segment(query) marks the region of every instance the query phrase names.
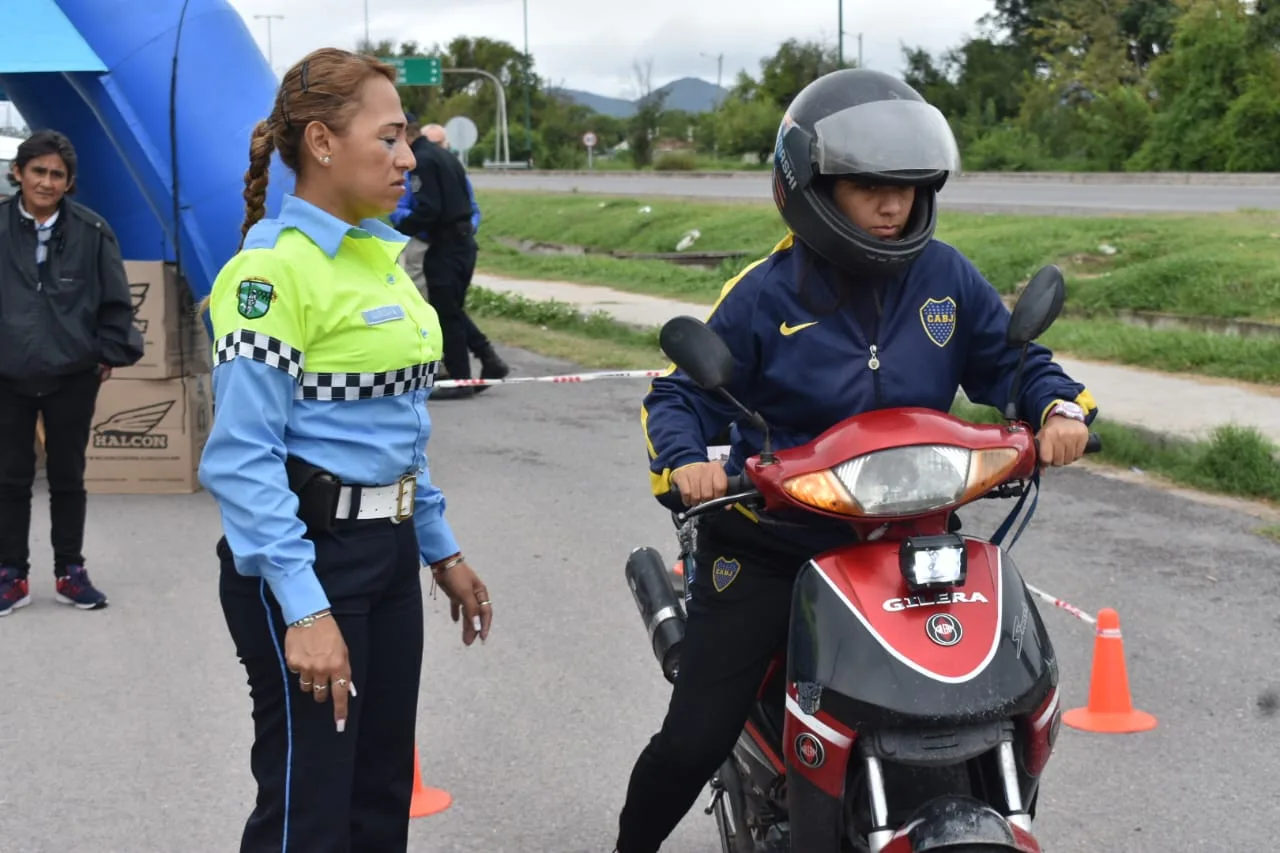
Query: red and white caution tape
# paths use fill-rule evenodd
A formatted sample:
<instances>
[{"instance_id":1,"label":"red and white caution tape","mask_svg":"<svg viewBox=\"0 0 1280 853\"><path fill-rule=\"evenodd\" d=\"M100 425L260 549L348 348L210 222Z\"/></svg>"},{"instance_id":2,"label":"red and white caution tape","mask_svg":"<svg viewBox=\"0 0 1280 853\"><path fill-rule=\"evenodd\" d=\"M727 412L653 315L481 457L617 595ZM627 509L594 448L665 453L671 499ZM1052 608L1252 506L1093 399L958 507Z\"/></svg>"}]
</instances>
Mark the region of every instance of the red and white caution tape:
<instances>
[{"instance_id":1,"label":"red and white caution tape","mask_svg":"<svg viewBox=\"0 0 1280 853\"><path fill-rule=\"evenodd\" d=\"M1026 584L1027 588L1038 597L1055 606L1066 611L1081 620L1089 624L1096 624L1096 619L1073 605L1061 599L1055 597L1029 584Z\"/></svg>"},{"instance_id":2,"label":"red and white caution tape","mask_svg":"<svg viewBox=\"0 0 1280 853\"><path fill-rule=\"evenodd\" d=\"M462 380L446 379L435 382L433 387L442 388L505 385L523 383L547 383L558 384L579 383L603 379L639 379L660 377L668 372L663 370L625 370L546 376L524 377L514 377L503 379L466 379Z\"/></svg>"}]
</instances>

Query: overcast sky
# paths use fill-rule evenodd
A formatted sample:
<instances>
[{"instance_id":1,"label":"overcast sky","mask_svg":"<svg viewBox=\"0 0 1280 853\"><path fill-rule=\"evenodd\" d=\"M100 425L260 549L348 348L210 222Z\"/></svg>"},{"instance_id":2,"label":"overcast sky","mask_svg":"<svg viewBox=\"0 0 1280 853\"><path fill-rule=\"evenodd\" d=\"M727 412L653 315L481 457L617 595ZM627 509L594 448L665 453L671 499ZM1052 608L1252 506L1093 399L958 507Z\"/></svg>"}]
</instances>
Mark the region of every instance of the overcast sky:
<instances>
[{"instance_id":1,"label":"overcast sky","mask_svg":"<svg viewBox=\"0 0 1280 853\"><path fill-rule=\"evenodd\" d=\"M740 69L757 74L760 60L787 38L816 39L834 43L838 27L838 0L622 0L529 0L529 47L539 74L555 84L612 96L633 97L637 94L632 66L636 60L652 60L653 86L689 75L716 82L716 56L724 54L724 84L729 86ZM845 0L845 57L857 58L857 35L862 32L864 65L892 72L901 70L901 44L918 45L940 52L977 30L976 20L992 8L992 0L897 0L873 3L862 0ZM523 46L522 0L368 0L370 38L445 44L458 35L487 36ZM273 64L280 72L313 48L328 45L351 47L365 35L365 0L229 0L245 20L263 52L267 53L267 22L253 15L272 14L285 16L271 21Z\"/></svg>"}]
</instances>

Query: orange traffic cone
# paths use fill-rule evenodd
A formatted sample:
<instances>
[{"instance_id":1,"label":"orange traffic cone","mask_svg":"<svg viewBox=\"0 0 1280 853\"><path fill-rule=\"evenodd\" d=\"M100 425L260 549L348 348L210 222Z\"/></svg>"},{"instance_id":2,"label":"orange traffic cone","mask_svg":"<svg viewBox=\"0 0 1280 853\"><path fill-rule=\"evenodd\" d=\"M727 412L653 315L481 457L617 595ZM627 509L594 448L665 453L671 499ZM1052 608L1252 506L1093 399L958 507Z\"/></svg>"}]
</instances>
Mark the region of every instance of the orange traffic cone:
<instances>
[{"instance_id":1,"label":"orange traffic cone","mask_svg":"<svg viewBox=\"0 0 1280 853\"><path fill-rule=\"evenodd\" d=\"M1151 714L1134 709L1130 692L1118 612L1108 608L1098 612L1088 707L1069 710L1063 715L1063 723L1077 729L1098 733L1128 733L1148 731L1157 727L1157 719Z\"/></svg>"},{"instance_id":2,"label":"orange traffic cone","mask_svg":"<svg viewBox=\"0 0 1280 853\"><path fill-rule=\"evenodd\" d=\"M433 815L444 811L449 808L452 803L452 796L444 790L424 786L421 771L419 754L415 743L414 756L414 778L410 814L410 818L418 818Z\"/></svg>"},{"instance_id":3,"label":"orange traffic cone","mask_svg":"<svg viewBox=\"0 0 1280 853\"><path fill-rule=\"evenodd\" d=\"M673 573L677 576L683 576L684 572L684 560L677 560L672 569Z\"/></svg>"}]
</instances>

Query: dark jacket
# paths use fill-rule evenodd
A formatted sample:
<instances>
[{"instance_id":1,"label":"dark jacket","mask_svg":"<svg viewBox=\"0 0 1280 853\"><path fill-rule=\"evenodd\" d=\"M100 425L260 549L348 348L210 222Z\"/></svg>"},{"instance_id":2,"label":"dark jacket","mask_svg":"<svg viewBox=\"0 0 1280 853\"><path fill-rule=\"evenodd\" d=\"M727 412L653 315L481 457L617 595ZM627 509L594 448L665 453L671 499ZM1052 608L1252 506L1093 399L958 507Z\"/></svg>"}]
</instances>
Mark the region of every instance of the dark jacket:
<instances>
[{"instance_id":1,"label":"dark jacket","mask_svg":"<svg viewBox=\"0 0 1280 853\"><path fill-rule=\"evenodd\" d=\"M844 289L826 266L788 236L771 254L726 284L708 322L732 351L737 367L728 390L745 405L759 412L770 426L775 451L804 444L841 421L862 412L900 407L924 407L949 412L959 387L975 402L1004 409L1020 353L1005 343L1010 314L997 291L959 251L935 239L903 275L883 284L882 311L874 303L871 284ZM682 370L655 380L641 407L654 493L661 499L668 493L671 471L705 459L709 439L732 423L732 450L726 469L739 472L746 458L759 452L762 436L721 398L698 388ZM1054 400L1079 401L1092 421L1097 406L1084 386L1067 376L1044 346L1031 345L1017 400L1018 414L1038 430ZM876 369L869 367L874 346Z\"/></svg>"},{"instance_id":2,"label":"dark jacket","mask_svg":"<svg viewBox=\"0 0 1280 853\"><path fill-rule=\"evenodd\" d=\"M408 236L417 236L427 231L434 242L445 242L458 238L472 240L474 230L471 225L473 213L466 171L459 159L449 151L423 137L419 137L412 145L417 164L410 177L414 199L413 210L397 224L397 230Z\"/></svg>"},{"instance_id":3,"label":"dark jacket","mask_svg":"<svg viewBox=\"0 0 1280 853\"><path fill-rule=\"evenodd\" d=\"M130 290L117 238L107 223L97 213L69 199L64 199L47 246L46 263L37 265L38 239L33 221L19 213L20 193L0 202L0 342L0 382L39 393L55 389L60 378L94 369L101 364L119 368L135 364L144 353L144 342L133 322L134 312Z\"/></svg>"}]
</instances>

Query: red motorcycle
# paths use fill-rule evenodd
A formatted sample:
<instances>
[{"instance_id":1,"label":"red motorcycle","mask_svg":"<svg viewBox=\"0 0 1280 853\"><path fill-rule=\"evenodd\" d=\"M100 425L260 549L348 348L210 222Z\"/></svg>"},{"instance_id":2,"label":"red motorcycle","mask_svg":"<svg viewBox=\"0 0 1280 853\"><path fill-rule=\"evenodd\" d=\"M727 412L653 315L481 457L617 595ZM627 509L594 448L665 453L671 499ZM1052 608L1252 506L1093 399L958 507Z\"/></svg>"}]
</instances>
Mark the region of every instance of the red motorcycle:
<instances>
[{"instance_id":1,"label":"red motorcycle","mask_svg":"<svg viewBox=\"0 0 1280 853\"><path fill-rule=\"evenodd\" d=\"M1004 424L977 425L934 410L914 408L875 411L849 418L803 446L771 452L766 424L724 390L733 371L733 357L717 334L697 319L678 316L661 330L662 350L701 387L729 399L764 435L763 450L732 478L728 495L676 514L684 559L688 559L691 519L736 503L767 511L787 508L845 520L858 532L858 543L816 556L800 570L794 587L788 645L769 670L732 755L710 781L713 797L705 813L715 815L723 853L787 848L800 853L1012 853L1041 853L1031 828L1040 777L1051 755L1060 726L1057 662L1049 636L1018 570L1000 543L1038 480L1038 450L1033 431L1009 406ZM664 676L675 683L685 619L665 562L654 548L638 548L629 558L625 573ZM1033 277L1012 312L1006 341L1022 352L1010 399L1016 399L1027 347L1058 318L1066 294L1062 273L1050 265ZM954 511L981 498L1021 498L1002 528L988 540L956 533ZM1091 433L1087 453L1102 449Z\"/></svg>"}]
</instances>

